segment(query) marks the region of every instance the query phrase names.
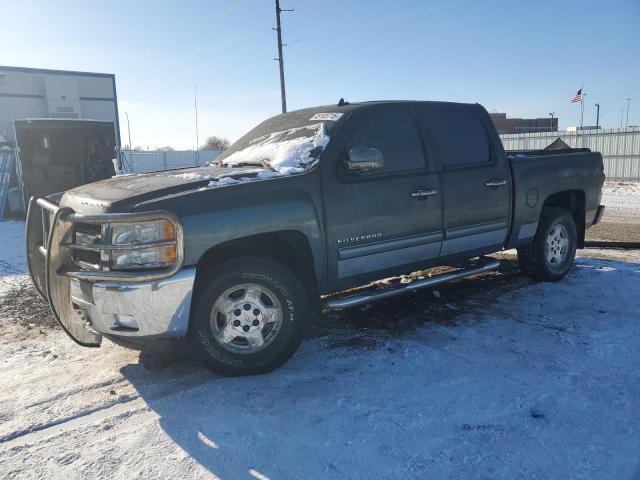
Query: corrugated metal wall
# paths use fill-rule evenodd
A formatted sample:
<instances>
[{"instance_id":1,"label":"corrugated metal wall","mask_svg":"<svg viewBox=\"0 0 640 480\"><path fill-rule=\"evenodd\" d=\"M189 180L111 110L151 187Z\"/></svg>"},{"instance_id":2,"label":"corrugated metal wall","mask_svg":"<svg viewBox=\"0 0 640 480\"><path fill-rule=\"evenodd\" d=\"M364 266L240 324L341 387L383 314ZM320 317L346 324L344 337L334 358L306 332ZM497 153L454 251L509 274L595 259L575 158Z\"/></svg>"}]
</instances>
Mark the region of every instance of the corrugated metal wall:
<instances>
[{"instance_id":1,"label":"corrugated metal wall","mask_svg":"<svg viewBox=\"0 0 640 480\"><path fill-rule=\"evenodd\" d=\"M602 152L605 171L608 180L632 181L640 181L640 128L634 127L625 129L612 129L590 130L577 132L567 131L520 134L510 134L500 135L504 146L505 150L522 150L543 149L559 137L572 148L588 148L594 151Z\"/></svg>"},{"instance_id":2,"label":"corrugated metal wall","mask_svg":"<svg viewBox=\"0 0 640 480\"><path fill-rule=\"evenodd\" d=\"M173 169L194 167L203 165L214 160L222 152L216 151L183 151L161 152L129 151L122 151L123 159L123 167L124 173L143 173Z\"/></svg>"}]
</instances>

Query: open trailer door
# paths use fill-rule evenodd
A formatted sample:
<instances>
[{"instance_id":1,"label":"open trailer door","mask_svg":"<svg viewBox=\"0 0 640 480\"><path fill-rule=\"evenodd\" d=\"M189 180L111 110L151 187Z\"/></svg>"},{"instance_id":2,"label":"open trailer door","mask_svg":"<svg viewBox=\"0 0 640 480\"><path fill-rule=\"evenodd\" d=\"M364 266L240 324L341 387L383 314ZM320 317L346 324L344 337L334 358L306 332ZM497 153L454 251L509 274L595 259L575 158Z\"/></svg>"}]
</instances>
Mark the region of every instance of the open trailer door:
<instances>
[{"instance_id":1,"label":"open trailer door","mask_svg":"<svg viewBox=\"0 0 640 480\"><path fill-rule=\"evenodd\" d=\"M115 157L115 131L113 122L86 120L48 119L15 120L15 127L21 176L27 198L34 196L40 197L68 190L77 186L108 178L116 174L113 161Z\"/></svg>"}]
</instances>

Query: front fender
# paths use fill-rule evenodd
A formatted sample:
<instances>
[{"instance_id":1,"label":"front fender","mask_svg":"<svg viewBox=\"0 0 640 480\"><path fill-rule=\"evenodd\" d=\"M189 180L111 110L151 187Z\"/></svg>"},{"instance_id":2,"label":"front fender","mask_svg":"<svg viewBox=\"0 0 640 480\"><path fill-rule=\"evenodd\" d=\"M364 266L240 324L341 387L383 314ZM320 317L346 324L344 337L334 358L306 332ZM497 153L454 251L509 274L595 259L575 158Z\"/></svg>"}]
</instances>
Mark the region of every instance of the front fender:
<instances>
[{"instance_id":1,"label":"front fender","mask_svg":"<svg viewBox=\"0 0 640 480\"><path fill-rule=\"evenodd\" d=\"M317 213L312 204L298 200L293 200L275 204L267 204L237 207L206 213L202 213L181 218L181 222L185 233L185 265L196 265L204 254L211 248L226 242L255 235L281 231L295 231L301 233L307 239L313 258L314 269L320 285L325 275L325 251L323 245L323 238Z\"/></svg>"}]
</instances>

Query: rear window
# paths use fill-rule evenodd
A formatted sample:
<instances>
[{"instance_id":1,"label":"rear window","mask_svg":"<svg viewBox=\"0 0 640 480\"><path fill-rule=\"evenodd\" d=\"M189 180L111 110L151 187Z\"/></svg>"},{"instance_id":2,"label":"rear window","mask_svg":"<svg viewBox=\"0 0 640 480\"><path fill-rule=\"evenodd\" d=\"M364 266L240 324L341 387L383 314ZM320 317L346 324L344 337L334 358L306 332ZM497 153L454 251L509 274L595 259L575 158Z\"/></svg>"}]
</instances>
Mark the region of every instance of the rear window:
<instances>
[{"instance_id":1,"label":"rear window","mask_svg":"<svg viewBox=\"0 0 640 480\"><path fill-rule=\"evenodd\" d=\"M491 158L489 140L485 129L480 119L475 113L468 111L433 111L428 114L430 119L428 127L431 133L432 141L437 145L442 156L444 166L452 168L463 166L472 166L489 162Z\"/></svg>"}]
</instances>

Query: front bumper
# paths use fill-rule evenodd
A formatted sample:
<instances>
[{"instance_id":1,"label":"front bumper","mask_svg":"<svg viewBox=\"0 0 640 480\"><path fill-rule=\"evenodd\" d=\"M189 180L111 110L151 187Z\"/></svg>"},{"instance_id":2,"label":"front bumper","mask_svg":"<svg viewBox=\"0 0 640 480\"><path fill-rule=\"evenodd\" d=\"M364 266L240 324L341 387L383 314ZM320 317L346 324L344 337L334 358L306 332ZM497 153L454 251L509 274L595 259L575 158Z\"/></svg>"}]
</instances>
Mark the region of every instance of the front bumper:
<instances>
[{"instance_id":1,"label":"front bumper","mask_svg":"<svg viewBox=\"0 0 640 480\"><path fill-rule=\"evenodd\" d=\"M52 311L63 328L78 344L85 346L100 346L102 333L132 337L182 337L187 333L192 292L195 278L195 268L183 268L182 241L182 229L175 218L179 256L175 264L167 269L142 272L120 272L94 271L78 268L72 260L74 222L142 221L166 216L167 212L147 212L139 214L109 214L88 216L77 214L68 207L61 207L48 200L32 198L29 205L26 228L26 241L28 265L34 284L49 303Z\"/></svg>"},{"instance_id":2,"label":"front bumper","mask_svg":"<svg viewBox=\"0 0 640 480\"><path fill-rule=\"evenodd\" d=\"M195 276L195 267L182 269L172 276L163 280L137 283L105 282L90 283L73 278L70 281L70 301L85 318L97 332L114 335L142 337L183 337L187 332L192 293Z\"/></svg>"}]
</instances>

